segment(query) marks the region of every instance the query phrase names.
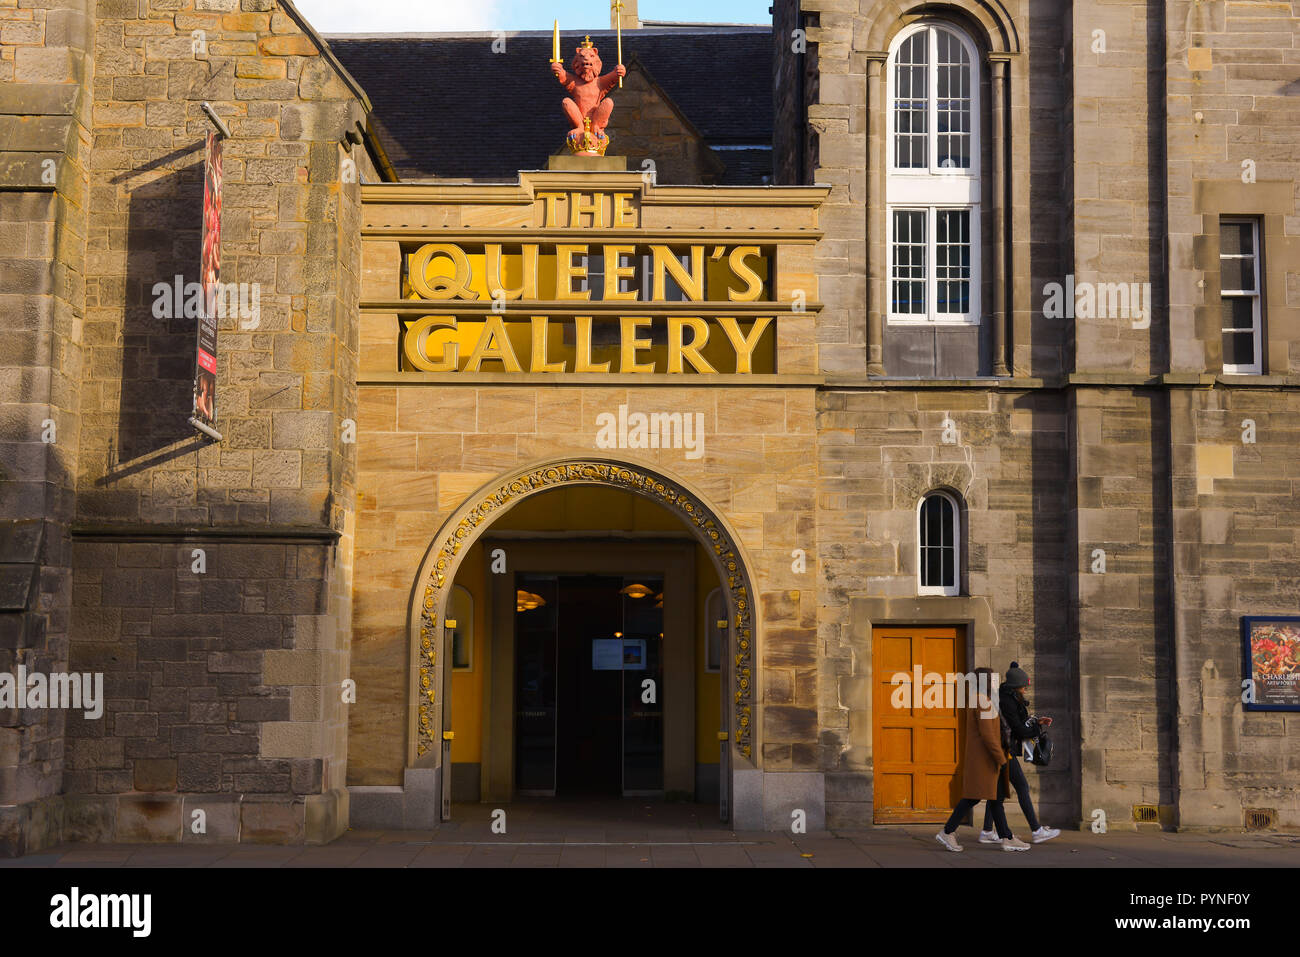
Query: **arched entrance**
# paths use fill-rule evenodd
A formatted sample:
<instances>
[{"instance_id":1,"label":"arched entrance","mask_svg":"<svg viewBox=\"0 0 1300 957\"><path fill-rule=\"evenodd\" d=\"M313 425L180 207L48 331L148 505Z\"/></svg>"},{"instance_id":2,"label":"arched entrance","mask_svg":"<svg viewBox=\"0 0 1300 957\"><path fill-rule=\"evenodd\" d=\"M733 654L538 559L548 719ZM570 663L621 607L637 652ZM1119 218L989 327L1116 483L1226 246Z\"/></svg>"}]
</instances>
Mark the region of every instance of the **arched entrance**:
<instances>
[{"instance_id":1,"label":"arched entrance","mask_svg":"<svg viewBox=\"0 0 1300 957\"><path fill-rule=\"evenodd\" d=\"M446 820L451 810L449 699L451 688L451 631L446 625L456 574L465 555L496 520L530 496L569 486L595 485L613 488L649 499L674 514L704 548L716 570L728 625L723 636L723 696L726 700L722 765L719 769L720 811L725 820L729 816L735 771L752 767L757 744L753 708L755 698L757 629L751 577L739 541L724 519L684 482L659 470L631 462L585 457L550 461L515 470L478 489L444 522L422 562L413 592L409 618L411 676L408 723L408 767L440 769L441 817Z\"/></svg>"}]
</instances>

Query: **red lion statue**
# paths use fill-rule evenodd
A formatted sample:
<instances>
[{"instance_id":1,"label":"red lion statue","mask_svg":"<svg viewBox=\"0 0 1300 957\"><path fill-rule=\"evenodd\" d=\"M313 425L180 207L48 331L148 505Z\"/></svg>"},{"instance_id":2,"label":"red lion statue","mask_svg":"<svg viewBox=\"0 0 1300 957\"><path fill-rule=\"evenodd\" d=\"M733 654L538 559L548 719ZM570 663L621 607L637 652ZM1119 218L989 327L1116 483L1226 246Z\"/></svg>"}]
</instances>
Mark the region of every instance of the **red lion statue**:
<instances>
[{"instance_id":1,"label":"red lion statue","mask_svg":"<svg viewBox=\"0 0 1300 957\"><path fill-rule=\"evenodd\" d=\"M607 98L607 94L627 72L621 63L611 72L601 76L602 63L598 50L587 37L576 50L567 70L562 62L552 62L552 72L570 95L562 100L562 106L572 128L568 138L581 144L589 121L591 131L597 141L606 139L604 131L613 110L613 100Z\"/></svg>"}]
</instances>

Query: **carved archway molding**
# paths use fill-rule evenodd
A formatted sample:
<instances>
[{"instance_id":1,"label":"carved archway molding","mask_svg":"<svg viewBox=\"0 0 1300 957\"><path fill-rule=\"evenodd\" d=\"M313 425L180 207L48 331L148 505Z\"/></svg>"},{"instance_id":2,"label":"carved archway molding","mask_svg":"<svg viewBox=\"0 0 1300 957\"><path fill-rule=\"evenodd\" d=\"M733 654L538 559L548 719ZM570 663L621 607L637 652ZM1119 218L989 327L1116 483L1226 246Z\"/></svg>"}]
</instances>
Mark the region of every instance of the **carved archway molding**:
<instances>
[{"instance_id":1,"label":"carved archway molding","mask_svg":"<svg viewBox=\"0 0 1300 957\"><path fill-rule=\"evenodd\" d=\"M979 44L990 54L1019 54L1022 48L1018 27L1002 0L888 0L874 8L872 21L866 32L869 49L887 51L893 38L898 32L917 19L927 17L963 21Z\"/></svg>"},{"instance_id":2,"label":"carved archway molding","mask_svg":"<svg viewBox=\"0 0 1300 957\"><path fill-rule=\"evenodd\" d=\"M712 555L729 607L728 652L731 664L728 686L733 700L729 730L733 756L751 764L755 746L753 702L755 698L757 622L755 617L752 582L739 540L725 521L687 484L656 469L626 461L583 456L549 461L513 471L477 489L442 525L422 564L412 605L411 630L416 644L412 658L412 697L415 717L413 733L415 762L422 765L440 752L441 716L439 657L445 649L438 623L443 620L460 561L477 538L501 515L528 496L567 486L584 484L618 488L652 500L675 513Z\"/></svg>"}]
</instances>

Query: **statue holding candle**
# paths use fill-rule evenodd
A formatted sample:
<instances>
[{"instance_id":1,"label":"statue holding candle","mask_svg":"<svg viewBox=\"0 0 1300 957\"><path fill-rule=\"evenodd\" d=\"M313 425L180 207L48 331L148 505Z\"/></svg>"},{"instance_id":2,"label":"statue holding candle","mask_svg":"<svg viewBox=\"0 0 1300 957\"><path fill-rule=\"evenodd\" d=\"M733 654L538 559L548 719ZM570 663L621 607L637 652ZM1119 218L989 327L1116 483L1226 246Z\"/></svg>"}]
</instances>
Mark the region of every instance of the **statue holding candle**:
<instances>
[{"instance_id":1,"label":"statue holding candle","mask_svg":"<svg viewBox=\"0 0 1300 957\"><path fill-rule=\"evenodd\" d=\"M605 130L613 110L613 100L606 97L608 93L627 72L621 63L610 73L601 76L602 63L598 50L587 36L577 48L567 70L559 58L559 39L557 22L553 40L552 72L569 94L561 103L571 127L567 140L570 150L577 155L604 155L609 140Z\"/></svg>"}]
</instances>

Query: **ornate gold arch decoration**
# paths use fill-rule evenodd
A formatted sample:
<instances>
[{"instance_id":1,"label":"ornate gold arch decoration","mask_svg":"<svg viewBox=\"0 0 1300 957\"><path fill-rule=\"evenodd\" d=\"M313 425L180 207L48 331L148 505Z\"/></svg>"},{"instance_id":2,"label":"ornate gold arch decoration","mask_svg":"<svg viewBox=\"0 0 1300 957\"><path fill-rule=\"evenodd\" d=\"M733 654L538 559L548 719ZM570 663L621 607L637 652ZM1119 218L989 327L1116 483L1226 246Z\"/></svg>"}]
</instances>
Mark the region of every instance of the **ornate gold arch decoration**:
<instances>
[{"instance_id":1,"label":"ornate gold arch decoration","mask_svg":"<svg viewBox=\"0 0 1300 957\"><path fill-rule=\"evenodd\" d=\"M568 483L599 484L620 488L647 497L674 511L692 527L704 545L712 549L721 566L723 586L728 594L733 637L733 748L747 760L753 760L754 619L750 588L737 546L707 506L666 479L638 467L594 460L558 463L535 468L506 480L484 495L470 508L436 549L422 599L419 631L417 756L423 756L437 747L440 729L436 727L438 630L437 615L443 592L451 587L450 571L456 555L473 542L475 529L491 520L494 514L529 494Z\"/></svg>"}]
</instances>

